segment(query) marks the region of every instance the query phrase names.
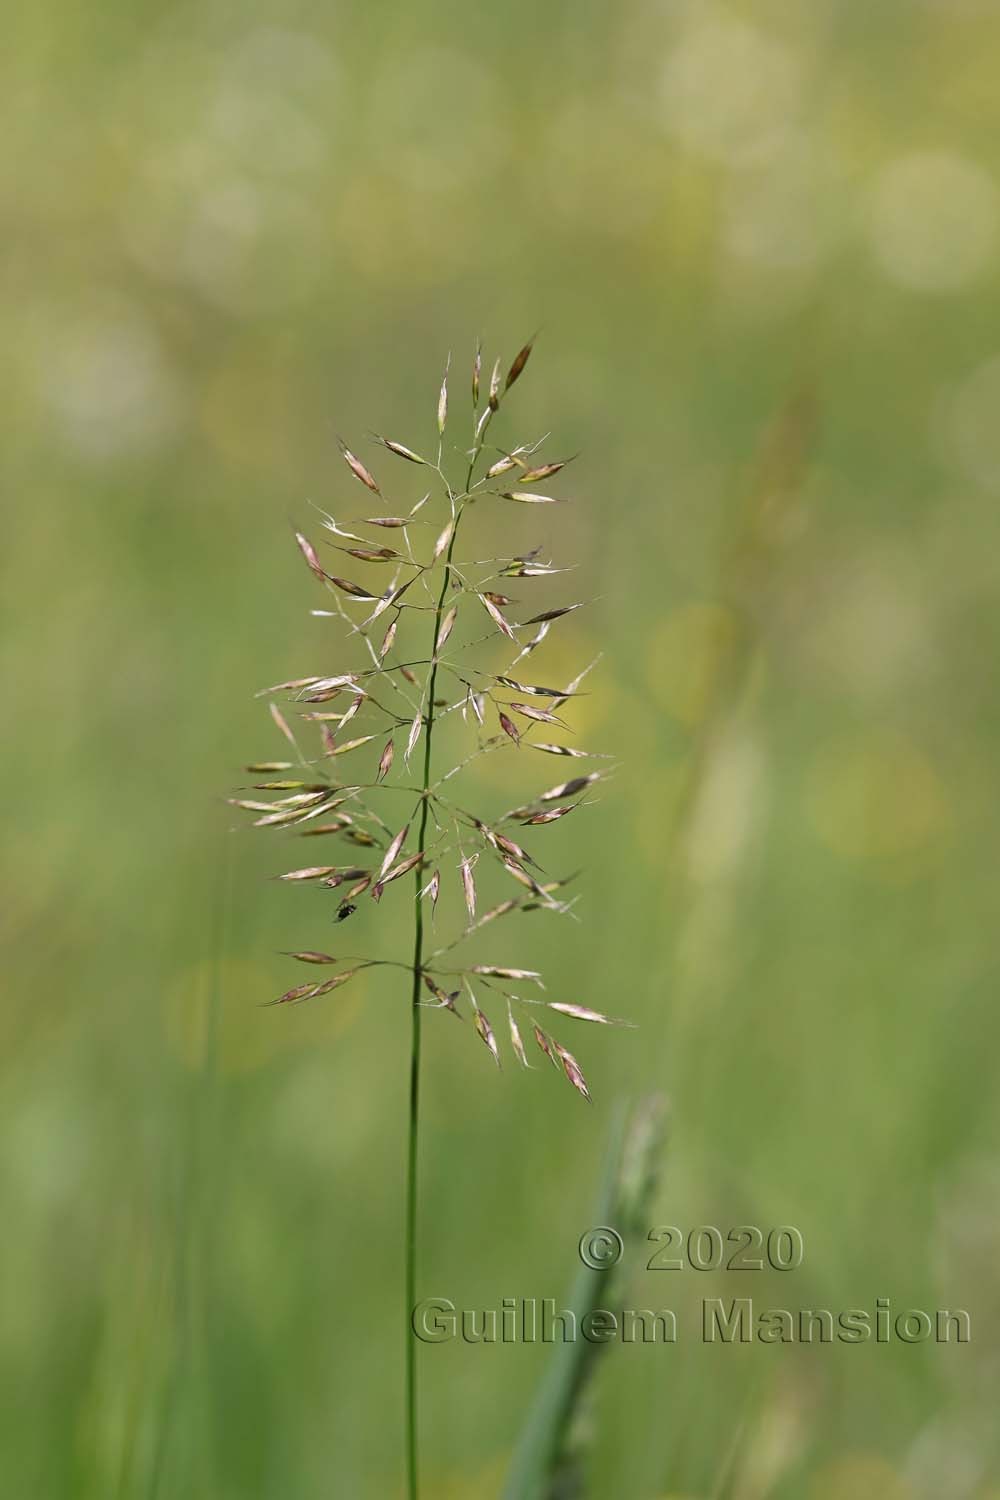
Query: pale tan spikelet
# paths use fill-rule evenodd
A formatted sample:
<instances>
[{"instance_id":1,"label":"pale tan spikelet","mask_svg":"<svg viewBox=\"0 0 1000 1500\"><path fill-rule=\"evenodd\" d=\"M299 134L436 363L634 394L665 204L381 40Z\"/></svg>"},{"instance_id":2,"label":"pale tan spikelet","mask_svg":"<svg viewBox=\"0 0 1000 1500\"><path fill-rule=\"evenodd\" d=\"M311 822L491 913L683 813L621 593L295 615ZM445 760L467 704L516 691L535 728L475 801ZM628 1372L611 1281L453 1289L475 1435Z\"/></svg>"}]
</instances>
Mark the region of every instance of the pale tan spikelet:
<instances>
[{"instance_id":1,"label":"pale tan spikelet","mask_svg":"<svg viewBox=\"0 0 1000 1500\"><path fill-rule=\"evenodd\" d=\"M385 746L380 757L376 778L377 781L382 781L388 773L392 765L395 751L394 740L390 736Z\"/></svg>"},{"instance_id":2,"label":"pale tan spikelet","mask_svg":"<svg viewBox=\"0 0 1000 1500\"><path fill-rule=\"evenodd\" d=\"M374 601L378 597L363 587L349 580L331 574L326 576L338 589L351 597L366 601Z\"/></svg>"},{"instance_id":3,"label":"pale tan spikelet","mask_svg":"<svg viewBox=\"0 0 1000 1500\"><path fill-rule=\"evenodd\" d=\"M503 675L497 675L496 680L500 684L529 696L538 696L565 701L576 694L570 689L558 689L540 685L533 685L525 684L516 679Z\"/></svg>"},{"instance_id":4,"label":"pale tan spikelet","mask_svg":"<svg viewBox=\"0 0 1000 1500\"><path fill-rule=\"evenodd\" d=\"M363 735L336 746L332 750L328 752L328 756L340 756L356 749L364 745L377 738L374 734Z\"/></svg>"},{"instance_id":5,"label":"pale tan spikelet","mask_svg":"<svg viewBox=\"0 0 1000 1500\"><path fill-rule=\"evenodd\" d=\"M581 1069L574 1056L566 1049L553 1039L552 1044L567 1077L571 1083L587 1101L591 1102L591 1096L585 1079Z\"/></svg>"},{"instance_id":6,"label":"pale tan spikelet","mask_svg":"<svg viewBox=\"0 0 1000 1500\"><path fill-rule=\"evenodd\" d=\"M291 988L273 1001L267 1003L271 1005L293 1004L299 1002L316 994L319 988L318 984L306 983Z\"/></svg>"},{"instance_id":7,"label":"pale tan spikelet","mask_svg":"<svg viewBox=\"0 0 1000 1500\"><path fill-rule=\"evenodd\" d=\"M374 477L366 467L341 441L340 443L341 452L345 460L355 477L371 491L381 496L381 491Z\"/></svg>"},{"instance_id":8,"label":"pale tan spikelet","mask_svg":"<svg viewBox=\"0 0 1000 1500\"><path fill-rule=\"evenodd\" d=\"M436 651L440 651L446 643L454 627L458 613L458 607L457 603L448 610L441 623L436 642Z\"/></svg>"},{"instance_id":9,"label":"pale tan spikelet","mask_svg":"<svg viewBox=\"0 0 1000 1500\"><path fill-rule=\"evenodd\" d=\"M471 932L477 931L484 926L513 911L518 910L521 904L518 900L508 899L482 914L467 931Z\"/></svg>"},{"instance_id":10,"label":"pale tan spikelet","mask_svg":"<svg viewBox=\"0 0 1000 1500\"><path fill-rule=\"evenodd\" d=\"M540 483L558 474L573 459L545 463L536 467L526 469L521 476L522 481L526 483Z\"/></svg>"},{"instance_id":11,"label":"pale tan spikelet","mask_svg":"<svg viewBox=\"0 0 1000 1500\"><path fill-rule=\"evenodd\" d=\"M379 877L383 876L393 863L403 846L409 831L410 824L408 822L393 838L387 849L378 873Z\"/></svg>"},{"instance_id":12,"label":"pale tan spikelet","mask_svg":"<svg viewBox=\"0 0 1000 1500\"><path fill-rule=\"evenodd\" d=\"M487 479L498 477L514 468L518 467L518 460L511 455L505 454L487 470Z\"/></svg>"},{"instance_id":13,"label":"pale tan spikelet","mask_svg":"<svg viewBox=\"0 0 1000 1500\"><path fill-rule=\"evenodd\" d=\"M427 972L422 973L423 983L438 1002L437 1008L446 1009L461 1019L456 1003L460 993L458 990L449 993L439 986Z\"/></svg>"},{"instance_id":14,"label":"pale tan spikelet","mask_svg":"<svg viewBox=\"0 0 1000 1500\"><path fill-rule=\"evenodd\" d=\"M378 903L386 886L401 878L419 866L423 861L424 855L419 851L395 865L371 885L371 896ZM367 880L348 895L360 894L371 882Z\"/></svg>"},{"instance_id":15,"label":"pale tan spikelet","mask_svg":"<svg viewBox=\"0 0 1000 1500\"><path fill-rule=\"evenodd\" d=\"M341 730L358 714L366 700L366 695L362 693L356 696L348 709L341 715L340 722L340 728Z\"/></svg>"},{"instance_id":16,"label":"pale tan spikelet","mask_svg":"<svg viewBox=\"0 0 1000 1500\"><path fill-rule=\"evenodd\" d=\"M498 1068L502 1066L499 1051L494 1033L487 1017L473 1000L474 1022L477 1032L489 1050Z\"/></svg>"},{"instance_id":17,"label":"pale tan spikelet","mask_svg":"<svg viewBox=\"0 0 1000 1500\"><path fill-rule=\"evenodd\" d=\"M631 1026L632 1023L616 1018L610 1017L587 1007L569 1003L557 1002L546 1002L549 1008L568 1016L585 1021L612 1026Z\"/></svg>"},{"instance_id":18,"label":"pale tan spikelet","mask_svg":"<svg viewBox=\"0 0 1000 1500\"><path fill-rule=\"evenodd\" d=\"M501 862L504 869L520 884L524 886L537 896L544 899L546 894L544 888L521 865L517 860L505 854L501 854Z\"/></svg>"},{"instance_id":19,"label":"pale tan spikelet","mask_svg":"<svg viewBox=\"0 0 1000 1500\"><path fill-rule=\"evenodd\" d=\"M567 727L562 719L557 715L547 710L543 710L515 701L511 701L508 706L519 714L536 722L555 724L563 728Z\"/></svg>"},{"instance_id":20,"label":"pale tan spikelet","mask_svg":"<svg viewBox=\"0 0 1000 1500\"><path fill-rule=\"evenodd\" d=\"M541 974L537 971L501 966L477 964L470 967L469 972L480 976L500 978L518 981L531 981L544 988Z\"/></svg>"},{"instance_id":21,"label":"pale tan spikelet","mask_svg":"<svg viewBox=\"0 0 1000 1500\"><path fill-rule=\"evenodd\" d=\"M432 910L436 908L440 892L440 874L439 870L435 869L430 879L420 892L420 898L429 897L431 901Z\"/></svg>"},{"instance_id":22,"label":"pale tan spikelet","mask_svg":"<svg viewBox=\"0 0 1000 1500\"><path fill-rule=\"evenodd\" d=\"M531 353L537 335L533 335L531 339L519 350L508 371L504 387L505 391L509 389L521 375Z\"/></svg>"},{"instance_id":23,"label":"pale tan spikelet","mask_svg":"<svg viewBox=\"0 0 1000 1500\"><path fill-rule=\"evenodd\" d=\"M312 545L302 533L295 531L295 539L311 571L321 580L325 580L327 576Z\"/></svg>"},{"instance_id":24,"label":"pale tan spikelet","mask_svg":"<svg viewBox=\"0 0 1000 1500\"><path fill-rule=\"evenodd\" d=\"M270 697L270 693L292 693L302 687L310 687L323 680L317 676L296 676L288 682L273 682L270 687L260 687L253 696L258 697Z\"/></svg>"},{"instance_id":25,"label":"pale tan spikelet","mask_svg":"<svg viewBox=\"0 0 1000 1500\"><path fill-rule=\"evenodd\" d=\"M537 1045L546 1057L558 1068L559 1064L553 1049L554 1045L551 1040L536 1023L533 1027L533 1034Z\"/></svg>"},{"instance_id":26,"label":"pale tan spikelet","mask_svg":"<svg viewBox=\"0 0 1000 1500\"><path fill-rule=\"evenodd\" d=\"M470 918L474 918L476 914L477 895L473 871L479 855L472 855L463 859L460 866L460 871L465 901Z\"/></svg>"},{"instance_id":27,"label":"pale tan spikelet","mask_svg":"<svg viewBox=\"0 0 1000 1500\"><path fill-rule=\"evenodd\" d=\"M543 826L559 820L576 809L580 804L572 804L536 813L521 820L524 826Z\"/></svg>"},{"instance_id":28,"label":"pale tan spikelet","mask_svg":"<svg viewBox=\"0 0 1000 1500\"><path fill-rule=\"evenodd\" d=\"M377 548L354 547L343 549L347 555L364 562L374 563L401 560L403 556L391 547Z\"/></svg>"},{"instance_id":29,"label":"pale tan spikelet","mask_svg":"<svg viewBox=\"0 0 1000 1500\"><path fill-rule=\"evenodd\" d=\"M520 743L520 734L517 728L506 714L502 710L498 709L498 716L501 727L506 735L518 746Z\"/></svg>"},{"instance_id":30,"label":"pale tan spikelet","mask_svg":"<svg viewBox=\"0 0 1000 1500\"><path fill-rule=\"evenodd\" d=\"M291 809L300 809L314 806L321 801L326 802L330 795L330 789L327 785L299 792L276 799L270 806L276 809L280 807Z\"/></svg>"},{"instance_id":31,"label":"pale tan spikelet","mask_svg":"<svg viewBox=\"0 0 1000 1500\"><path fill-rule=\"evenodd\" d=\"M562 798L576 795L587 787L601 780L602 772L593 772L588 775L574 778L564 783L552 788L541 794L537 800L541 802L546 802L558 800Z\"/></svg>"},{"instance_id":32,"label":"pale tan spikelet","mask_svg":"<svg viewBox=\"0 0 1000 1500\"><path fill-rule=\"evenodd\" d=\"M397 631L398 623L398 616L389 624L378 651L379 660L382 661L391 649L394 643Z\"/></svg>"},{"instance_id":33,"label":"pale tan spikelet","mask_svg":"<svg viewBox=\"0 0 1000 1500\"><path fill-rule=\"evenodd\" d=\"M437 412L437 424L439 436L443 436L446 427L448 410L448 376L450 368L451 357L449 353L439 393Z\"/></svg>"},{"instance_id":34,"label":"pale tan spikelet","mask_svg":"<svg viewBox=\"0 0 1000 1500\"><path fill-rule=\"evenodd\" d=\"M345 830L345 837L351 842L359 846L367 848L375 847L376 841L372 835L365 831L354 827L351 827Z\"/></svg>"},{"instance_id":35,"label":"pale tan spikelet","mask_svg":"<svg viewBox=\"0 0 1000 1500\"><path fill-rule=\"evenodd\" d=\"M416 581L417 575L415 574L400 585L389 589L378 601L375 608L364 623L365 627L371 624L387 610L398 604L399 600Z\"/></svg>"},{"instance_id":36,"label":"pale tan spikelet","mask_svg":"<svg viewBox=\"0 0 1000 1500\"><path fill-rule=\"evenodd\" d=\"M300 780L281 779L281 780L255 783L254 790L283 791L296 791L301 794L308 795L326 793L330 788L324 783L318 783L308 784Z\"/></svg>"},{"instance_id":37,"label":"pale tan spikelet","mask_svg":"<svg viewBox=\"0 0 1000 1500\"><path fill-rule=\"evenodd\" d=\"M542 623L546 624L584 607L584 603L574 603L574 604L553 609L539 613L523 623L527 625Z\"/></svg>"},{"instance_id":38,"label":"pale tan spikelet","mask_svg":"<svg viewBox=\"0 0 1000 1500\"><path fill-rule=\"evenodd\" d=\"M357 685L357 673L342 673L326 677L315 677L300 685L310 689L313 693L332 692L339 690L361 692Z\"/></svg>"},{"instance_id":39,"label":"pale tan spikelet","mask_svg":"<svg viewBox=\"0 0 1000 1500\"><path fill-rule=\"evenodd\" d=\"M478 597L494 622L505 636L516 642L516 636L511 626L502 614L500 609L486 593L479 593Z\"/></svg>"},{"instance_id":40,"label":"pale tan spikelet","mask_svg":"<svg viewBox=\"0 0 1000 1500\"><path fill-rule=\"evenodd\" d=\"M300 985L295 987L268 1004L273 1005L296 1004L308 999L329 993L346 983L368 965L360 964L321 983Z\"/></svg>"},{"instance_id":41,"label":"pale tan spikelet","mask_svg":"<svg viewBox=\"0 0 1000 1500\"><path fill-rule=\"evenodd\" d=\"M454 533L455 525L454 520L450 520L437 538L433 553L432 561L436 562L447 550L452 537Z\"/></svg>"},{"instance_id":42,"label":"pale tan spikelet","mask_svg":"<svg viewBox=\"0 0 1000 1500\"><path fill-rule=\"evenodd\" d=\"M412 463L426 466L427 460L405 445L380 436L378 440L391 453Z\"/></svg>"},{"instance_id":43,"label":"pale tan spikelet","mask_svg":"<svg viewBox=\"0 0 1000 1500\"><path fill-rule=\"evenodd\" d=\"M348 867L338 870L322 883L330 889L335 889L349 881L355 881L369 875L368 871L354 867Z\"/></svg>"},{"instance_id":44,"label":"pale tan spikelet","mask_svg":"<svg viewBox=\"0 0 1000 1500\"><path fill-rule=\"evenodd\" d=\"M595 758L595 753L555 744L530 741L530 747L538 751L545 753L574 758ZM599 758L609 758L603 756Z\"/></svg>"},{"instance_id":45,"label":"pale tan spikelet","mask_svg":"<svg viewBox=\"0 0 1000 1500\"><path fill-rule=\"evenodd\" d=\"M275 703L269 705L272 719L280 731L292 745L298 754L298 746L293 733L284 717Z\"/></svg>"},{"instance_id":46,"label":"pale tan spikelet","mask_svg":"<svg viewBox=\"0 0 1000 1500\"><path fill-rule=\"evenodd\" d=\"M423 715L419 710L411 723L404 755L404 759L407 764L419 738L423 722Z\"/></svg>"},{"instance_id":47,"label":"pale tan spikelet","mask_svg":"<svg viewBox=\"0 0 1000 1500\"><path fill-rule=\"evenodd\" d=\"M501 373L501 367L499 357L495 363L491 376L488 400L488 408L491 413L495 412L499 406L501 391L500 381Z\"/></svg>"},{"instance_id":48,"label":"pale tan spikelet","mask_svg":"<svg viewBox=\"0 0 1000 1500\"><path fill-rule=\"evenodd\" d=\"M530 1066L528 1062L521 1033L508 1001L508 1021L512 1047L521 1065L526 1068Z\"/></svg>"},{"instance_id":49,"label":"pale tan spikelet","mask_svg":"<svg viewBox=\"0 0 1000 1500\"><path fill-rule=\"evenodd\" d=\"M276 813L270 813L255 820L253 827L284 827L298 821L301 815L295 811L283 810Z\"/></svg>"},{"instance_id":50,"label":"pale tan spikelet","mask_svg":"<svg viewBox=\"0 0 1000 1500\"><path fill-rule=\"evenodd\" d=\"M345 984L359 972L368 966L365 964L361 964L342 972L325 981L318 986L315 992L316 995L322 995L331 992Z\"/></svg>"}]
</instances>

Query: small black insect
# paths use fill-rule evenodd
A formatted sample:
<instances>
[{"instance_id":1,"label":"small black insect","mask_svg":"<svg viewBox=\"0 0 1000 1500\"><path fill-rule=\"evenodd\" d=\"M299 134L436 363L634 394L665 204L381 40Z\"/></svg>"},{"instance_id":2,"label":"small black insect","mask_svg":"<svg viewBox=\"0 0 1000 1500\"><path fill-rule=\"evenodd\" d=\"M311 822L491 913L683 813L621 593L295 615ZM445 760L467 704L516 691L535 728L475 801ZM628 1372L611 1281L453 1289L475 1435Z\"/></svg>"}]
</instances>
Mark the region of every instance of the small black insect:
<instances>
[{"instance_id":1,"label":"small black insect","mask_svg":"<svg viewBox=\"0 0 1000 1500\"><path fill-rule=\"evenodd\" d=\"M344 902L339 907L336 915L336 919L339 923L346 919L356 911L356 906L348 902Z\"/></svg>"}]
</instances>

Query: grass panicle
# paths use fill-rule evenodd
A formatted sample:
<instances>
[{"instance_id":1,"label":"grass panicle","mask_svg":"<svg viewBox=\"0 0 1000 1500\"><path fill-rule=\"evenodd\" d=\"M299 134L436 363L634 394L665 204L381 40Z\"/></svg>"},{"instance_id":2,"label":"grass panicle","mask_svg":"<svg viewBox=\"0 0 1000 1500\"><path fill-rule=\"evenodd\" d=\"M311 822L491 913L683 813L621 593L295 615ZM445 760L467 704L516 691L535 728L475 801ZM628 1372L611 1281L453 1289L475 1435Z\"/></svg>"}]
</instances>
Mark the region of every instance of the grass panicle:
<instances>
[{"instance_id":1,"label":"grass panicle","mask_svg":"<svg viewBox=\"0 0 1000 1500\"><path fill-rule=\"evenodd\" d=\"M339 926L354 916L364 898L389 914L400 882L412 876L413 942L409 960L385 954L338 958L321 946L289 955L306 966L344 966L328 977L293 985L269 1004L279 1006L316 1002L367 969L386 966L409 972L411 1042L406 1224L406 1443L409 1497L418 1495L415 1345L409 1324L416 1288L417 1188L422 1011L427 1007L471 1019L473 1033L499 1068L504 1034L519 1066L530 1067L527 1035L585 1101L591 1097L581 1064L550 1028L562 1021L622 1025L573 997L548 998L540 972L514 964L471 959L468 944L513 912L573 916L564 878L551 878L520 840L543 829L584 808L608 773L601 767L537 791L516 808L484 816L469 811L461 795L461 775L476 759L498 753L521 754L529 782L536 768L526 749L581 760L605 759L551 735L571 736L572 708L591 666L563 685L537 680L528 662L559 622L586 605L585 599L545 608L536 583L565 572L536 547L512 555L480 557L468 517L488 506L530 515L531 508L569 501L550 487L573 460L543 456L541 442L494 445L492 423L529 362L534 340L527 341L507 369L496 359L482 405L482 355L477 347L472 373L472 431L468 449L449 444L451 358L437 396L435 441L416 448L377 433L372 467L339 439L348 478L365 491L364 515L354 516L347 498L336 516L321 510L315 535L295 532L295 543L323 594L324 607L311 612L342 627L337 670L293 678L264 689L274 726L294 752L294 759L253 761L246 767L255 782L229 801L259 827L330 842L329 862L294 866L276 875L281 882L335 892L330 916ZM454 893L460 924L447 940L429 950L426 934L446 890ZM445 771L434 760L435 727L463 723L467 746ZM484 910L482 895L494 879L518 891ZM415 470L423 482L416 500L400 498ZM370 514L375 499L386 513Z\"/></svg>"}]
</instances>

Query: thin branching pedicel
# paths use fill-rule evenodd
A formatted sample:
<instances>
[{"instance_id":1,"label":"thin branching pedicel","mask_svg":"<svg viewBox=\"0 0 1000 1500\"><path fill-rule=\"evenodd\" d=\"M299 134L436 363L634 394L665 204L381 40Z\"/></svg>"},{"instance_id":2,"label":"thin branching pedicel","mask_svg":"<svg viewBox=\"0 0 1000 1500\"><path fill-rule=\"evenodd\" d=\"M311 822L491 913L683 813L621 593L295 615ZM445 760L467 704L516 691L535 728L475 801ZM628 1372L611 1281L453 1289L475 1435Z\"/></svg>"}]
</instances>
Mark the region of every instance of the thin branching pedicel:
<instances>
[{"instance_id":1,"label":"thin branching pedicel","mask_svg":"<svg viewBox=\"0 0 1000 1500\"><path fill-rule=\"evenodd\" d=\"M387 900L395 883L415 871L420 905L434 911L449 880L461 894L466 920L461 931L410 966L426 992L425 1005L459 1014L467 1007L482 1042L500 1064L499 1023L508 1031L514 1057L527 1066L526 1035L588 1099L588 1087L576 1058L548 1029L553 1015L612 1025L612 1018L581 1004L525 993L525 986L541 987L541 975L532 970L453 958L454 951L510 912L539 910L566 915L571 906L558 895L568 882L548 877L521 842L523 829L540 829L580 809L604 773L589 770L535 793L530 801L489 820L461 805L459 777L474 759L491 753L525 751L592 762L601 758L573 744L566 717L590 667L563 687L536 683L527 662L559 620L584 605L526 609L520 622L511 615L512 600L499 589L516 579L522 594L563 569L533 553L478 559L467 516L482 505L540 506L566 502L549 488L568 461L543 459L538 444L497 447L488 442L492 420L529 359L529 342L503 377L497 360L481 403L479 354L472 375L474 442L462 456L464 483L452 484L443 461L449 411L448 372L441 386L437 410L437 456L433 459L387 437L376 438L383 451L422 471L436 485L443 515L433 516L433 490L407 508L391 505L369 466L341 442L344 463L369 494L371 513L344 523L321 511L320 538L340 557L328 567L311 540L295 534L305 561L330 598L330 613L346 627L345 660L337 673L304 677L265 688L274 721L297 759L250 764L248 772L268 778L231 803L255 815L254 824L349 846L334 862L294 868L277 877L286 882L316 882L338 893L334 921L346 921L362 899ZM431 758L433 726L457 714L468 728L468 749L459 763L439 773ZM297 1004L327 994L366 968L400 961L372 956L322 979L295 985L271 1004ZM481 912L480 890L490 869L523 890ZM411 812L397 825L380 810L380 794L410 792ZM308 965L337 965L342 959L311 949L290 955ZM423 655L402 651L405 625L425 634ZM301 748L307 731L318 731L320 744L312 755ZM356 778L342 779L349 764Z\"/></svg>"}]
</instances>

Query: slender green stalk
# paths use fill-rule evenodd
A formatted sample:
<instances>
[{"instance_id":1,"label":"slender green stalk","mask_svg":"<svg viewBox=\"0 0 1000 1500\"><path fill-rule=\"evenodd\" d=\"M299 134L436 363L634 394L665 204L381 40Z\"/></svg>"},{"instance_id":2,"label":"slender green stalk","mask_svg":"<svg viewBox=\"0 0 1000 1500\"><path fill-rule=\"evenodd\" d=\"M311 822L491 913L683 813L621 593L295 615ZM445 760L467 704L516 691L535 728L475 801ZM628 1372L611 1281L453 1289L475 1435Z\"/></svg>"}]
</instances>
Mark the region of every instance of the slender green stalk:
<instances>
[{"instance_id":1,"label":"slender green stalk","mask_svg":"<svg viewBox=\"0 0 1000 1500\"><path fill-rule=\"evenodd\" d=\"M297 531L294 538L310 570L337 607L316 613L339 616L353 636L361 636L372 662L352 673L295 679L265 690L266 696L290 691L292 704L328 702L350 686L351 705L345 712L305 712L302 719L319 722L323 748L318 760L307 759L276 702L269 704L273 723L309 768L372 742L389 728L375 774L347 787L323 774L318 786L304 780L254 782L253 790L294 793L264 802L246 797L229 798L233 806L259 814L254 826L286 829L351 803L351 811L300 832L324 834L348 830L359 843L378 849L382 837L365 836L354 820L374 824L388 840L379 869L311 865L279 876L291 882L322 880L331 890L350 881L333 917L337 923L352 915L363 891L378 904L385 888L410 871L415 876L412 960L335 956L309 948L289 955L309 965L352 964L327 978L294 985L270 1004L291 1005L330 993L362 971L384 963L411 973L411 1038L404 1246L405 1337L404 1426L406 1497L419 1500L418 1352L412 1321L416 1304L419 1216L422 990L426 984L442 1008L459 1014L460 983L450 996L439 985L438 978L461 977L477 1037L500 1066L497 1038L468 976L474 973L488 1000L505 998L512 1048L522 1067L530 1065L513 1009L536 1002L493 985L493 979L540 979L533 971L485 965L467 969L441 968L437 960L456 946L455 941L425 953L425 896L435 907L440 889L440 867L425 887L426 864L433 853L439 866L455 846L462 852L461 885L470 919L475 919L476 887L471 869L483 855L494 870L494 860L532 894L505 902L489 917L528 907L566 913L571 906L552 898L564 879L539 886L526 867L535 862L516 842L456 805L439 789L479 755L503 745L520 745L537 722L564 722L553 712L505 698L501 688L551 700L556 709L575 695L584 671L563 691L527 685L473 665L462 671L444 653L463 596L477 598L497 628L459 648L507 639L515 652L512 667L542 642L551 623L583 603L541 612L522 624L540 628L524 643L499 606L515 602L489 589L498 578L538 576L560 571L548 563L529 566L536 553L455 564L456 540L464 510L483 495L537 505L563 497L490 488L490 481L510 473L509 483L546 483L571 460L541 461L541 441L498 452L482 479L472 482L492 419L530 357L533 338L515 356L504 379L499 358L483 388L480 347L472 368L472 438L464 487L455 491L442 465L448 409L447 367L438 398L436 461L384 436L376 440L393 455L439 476L452 517L426 563L416 561L406 529L430 495L424 496L405 517L370 517L357 523L402 528L407 557L390 547L340 547L340 538L363 541L323 512L325 541L363 563L392 562L397 565L392 587L382 593L327 572L309 538ZM476 733L477 749L433 781L434 721L451 709L471 710L483 730L487 702L496 713L502 736ZM413 662L386 663L404 610L434 619L429 654ZM604 777L596 770L538 796L524 822L548 823L582 804L573 799ZM590 1099L577 1059L529 1015L534 1042L580 1095ZM385 790L415 794L408 820L396 835L361 794ZM398 733L409 724L404 757L409 777L414 750L424 734L421 784L387 782ZM384 499L376 477L342 441L341 455L357 482ZM465 697L437 712L439 669L457 677ZM414 717L402 717L371 691L372 680L399 691ZM611 1025L611 1019L585 1007L551 1002L554 1011ZM361 711L373 732L338 741L338 731ZM376 606L360 626L350 617L339 595ZM293 769L291 761L254 761L246 771L267 776ZM417 702L394 682L398 671L416 688L420 680L409 667L427 668ZM395 611L377 650L366 629L389 610ZM418 578L429 588L428 600L402 599ZM535 742L537 750L588 757L589 752ZM504 708L530 721L520 729ZM544 804L564 795L567 805L551 809ZM464 923L460 941L482 923ZM467 671L479 677L479 690L468 680ZM404 853L411 834L417 847ZM519 816L500 813L499 823ZM462 847L475 839L467 858ZM403 571L416 570L400 584Z\"/></svg>"},{"instance_id":2,"label":"slender green stalk","mask_svg":"<svg viewBox=\"0 0 1000 1500\"><path fill-rule=\"evenodd\" d=\"M410 1500L418 1499L416 1352L416 1342L411 1325L416 1299L416 1231L420 1064L421 1040L420 972L423 938L422 905L418 894L415 900L415 929L413 966L412 1017L405 1252L406 1258L404 1327L406 1344L405 1358L406 1450L407 1492ZM423 846L427 801L425 797L421 812L420 847Z\"/></svg>"},{"instance_id":3,"label":"slender green stalk","mask_svg":"<svg viewBox=\"0 0 1000 1500\"><path fill-rule=\"evenodd\" d=\"M423 959L423 906L420 895L423 873L422 860L415 869L413 976L411 1007L411 1050L405 1247L406 1259L405 1286L405 1353L406 1463L408 1500L418 1500L419 1486L418 1476L416 1342L411 1323L416 1300L416 1265L421 1023L420 991ZM434 619L431 660L428 684L421 804L417 844L418 853L424 854L431 782L432 748L436 683L438 634L450 576L453 553L462 512L461 507L456 513ZM468 491L478 449L469 467L466 485Z\"/></svg>"}]
</instances>

